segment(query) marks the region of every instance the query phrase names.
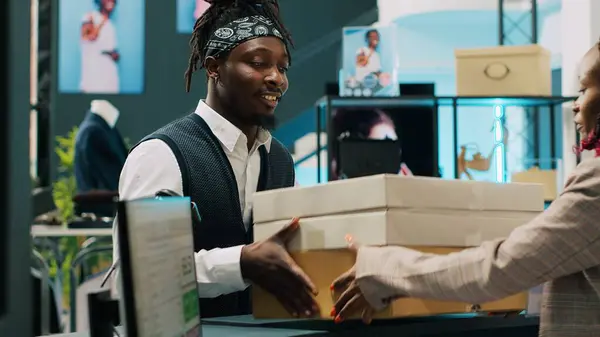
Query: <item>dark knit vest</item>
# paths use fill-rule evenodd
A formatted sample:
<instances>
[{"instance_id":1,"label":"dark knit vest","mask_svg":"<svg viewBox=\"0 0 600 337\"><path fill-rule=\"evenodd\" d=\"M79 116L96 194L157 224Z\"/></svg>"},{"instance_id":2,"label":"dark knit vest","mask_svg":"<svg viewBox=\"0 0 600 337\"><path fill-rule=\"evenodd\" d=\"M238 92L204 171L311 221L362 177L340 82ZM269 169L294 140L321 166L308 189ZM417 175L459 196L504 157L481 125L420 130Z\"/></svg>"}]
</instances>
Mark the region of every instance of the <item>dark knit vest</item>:
<instances>
[{"instance_id":1,"label":"dark knit vest","mask_svg":"<svg viewBox=\"0 0 600 337\"><path fill-rule=\"evenodd\" d=\"M251 227L246 231L241 210L237 183L230 163L218 139L199 115L192 113L165 126L144 138L138 144L151 139L159 139L168 144L177 159L182 177L184 195L190 197L197 205L202 219L201 223L194 225L194 243L195 251L229 247L247 244L253 241ZM295 181L293 159L285 147L277 140L273 138L269 152L262 145L259 149L261 157L261 168L257 191L268 190L293 186ZM213 299L200 299L201 316L205 318L214 317L251 314L251 308L249 290L223 295Z\"/></svg>"}]
</instances>

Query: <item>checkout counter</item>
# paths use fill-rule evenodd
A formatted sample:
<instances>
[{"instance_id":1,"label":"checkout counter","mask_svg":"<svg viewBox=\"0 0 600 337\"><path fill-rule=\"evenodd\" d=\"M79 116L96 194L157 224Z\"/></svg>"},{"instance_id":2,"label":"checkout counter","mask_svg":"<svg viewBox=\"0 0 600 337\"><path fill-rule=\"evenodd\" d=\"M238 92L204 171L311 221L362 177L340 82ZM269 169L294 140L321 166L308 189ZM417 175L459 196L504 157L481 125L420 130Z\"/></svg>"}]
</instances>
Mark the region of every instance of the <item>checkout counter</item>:
<instances>
[{"instance_id":1,"label":"checkout counter","mask_svg":"<svg viewBox=\"0 0 600 337\"><path fill-rule=\"evenodd\" d=\"M293 320L258 320L248 316L238 316L208 319L202 320L202 337L279 337L302 336L339 336L349 337L376 336L381 337L394 336L411 337L415 336L444 337L478 337L482 336L491 337L509 336L514 337L537 337L539 317L529 317L521 315L505 317L474 317L474 315L464 314L456 315L374 321L369 327L358 321L348 321L341 324L335 324L331 321L303 319ZM89 337L88 333L78 333L51 335L55 337Z\"/></svg>"}]
</instances>

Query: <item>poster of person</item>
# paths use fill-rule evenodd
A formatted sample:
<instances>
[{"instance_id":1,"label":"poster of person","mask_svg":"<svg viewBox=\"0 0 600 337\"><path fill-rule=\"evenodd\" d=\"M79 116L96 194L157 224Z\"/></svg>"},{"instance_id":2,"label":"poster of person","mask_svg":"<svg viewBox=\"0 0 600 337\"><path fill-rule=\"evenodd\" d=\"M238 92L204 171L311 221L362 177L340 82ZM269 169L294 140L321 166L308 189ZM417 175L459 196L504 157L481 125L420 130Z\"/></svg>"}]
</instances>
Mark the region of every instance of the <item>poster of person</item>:
<instances>
[{"instance_id":1,"label":"poster of person","mask_svg":"<svg viewBox=\"0 0 600 337\"><path fill-rule=\"evenodd\" d=\"M397 61L397 54L395 46L395 29L391 26L387 27L344 27L343 32L343 44L342 67L340 74L340 96L398 96L398 87L395 72Z\"/></svg>"},{"instance_id":2,"label":"poster of person","mask_svg":"<svg viewBox=\"0 0 600 337\"><path fill-rule=\"evenodd\" d=\"M177 0L177 16L176 18L177 32L181 34L188 34L192 33L196 20L209 8L210 4L205 0Z\"/></svg>"},{"instance_id":3,"label":"poster of person","mask_svg":"<svg viewBox=\"0 0 600 337\"><path fill-rule=\"evenodd\" d=\"M139 94L143 92L144 85L145 37L145 0L59 0L58 82L60 93L105 94Z\"/></svg>"}]
</instances>

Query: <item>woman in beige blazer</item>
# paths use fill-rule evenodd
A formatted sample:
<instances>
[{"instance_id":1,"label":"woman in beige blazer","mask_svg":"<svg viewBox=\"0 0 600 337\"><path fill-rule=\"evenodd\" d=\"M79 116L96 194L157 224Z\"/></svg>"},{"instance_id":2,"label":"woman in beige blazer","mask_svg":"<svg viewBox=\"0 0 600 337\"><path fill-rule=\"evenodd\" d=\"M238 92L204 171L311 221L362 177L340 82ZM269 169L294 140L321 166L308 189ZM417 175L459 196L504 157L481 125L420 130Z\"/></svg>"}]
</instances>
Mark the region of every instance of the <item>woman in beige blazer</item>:
<instances>
[{"instance_id":1,"label":"woman in beige blazer","mask_svg":"<svg viewBox=\"0 0 600 337\"><path fill-rule=\"evenodd\" d=\"M338 323L350 315L362 312L364 321L369 321L373 311L385 308L393 299L404 297L483 303L525 291L545 282L540 324L540 337L580 337L600 336L600 158L594 158L580 164L569 178L562 194L549 208L530 222L516 229L507 238L484 243L480 246L447 255L426 254L402 247L358 247L356 265L336 280L331 287L343 292L332 313ZM576 150L593 150L600 157L600 43L594 46L584 57L579 74L580 92L573 109L575 123L584 140Z\"/></svg>"}]
</instances>

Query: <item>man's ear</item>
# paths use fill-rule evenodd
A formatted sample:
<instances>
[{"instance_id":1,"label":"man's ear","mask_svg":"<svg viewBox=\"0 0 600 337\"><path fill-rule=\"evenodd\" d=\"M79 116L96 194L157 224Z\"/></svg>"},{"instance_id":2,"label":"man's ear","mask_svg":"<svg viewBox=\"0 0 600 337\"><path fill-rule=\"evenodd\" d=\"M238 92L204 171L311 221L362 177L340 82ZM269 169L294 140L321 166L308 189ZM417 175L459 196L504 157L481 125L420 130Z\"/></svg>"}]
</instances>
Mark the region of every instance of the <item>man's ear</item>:
<instances>
[{"instance_id":1,"label":"man's ear","mask_svg":"<svg viewBox=\"0 0 600 337\"><path fill-rule=\"evenodd\" d=\"M219 73L220 61L215 58L211 56L212 57L207 57L205 60L205 67L207 75L210 78L215 79L219 77Z\"/></svg>"}]
</instances>

